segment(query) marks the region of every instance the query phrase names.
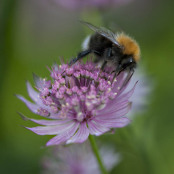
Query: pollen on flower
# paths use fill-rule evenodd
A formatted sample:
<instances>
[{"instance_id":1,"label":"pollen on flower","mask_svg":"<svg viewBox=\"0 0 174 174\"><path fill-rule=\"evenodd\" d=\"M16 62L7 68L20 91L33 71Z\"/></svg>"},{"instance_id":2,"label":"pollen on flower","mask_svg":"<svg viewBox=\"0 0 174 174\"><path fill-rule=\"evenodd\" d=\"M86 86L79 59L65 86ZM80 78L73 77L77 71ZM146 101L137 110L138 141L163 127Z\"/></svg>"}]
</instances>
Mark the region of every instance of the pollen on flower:
<instances>
[{"instance_id":1,"label":"pollen on flower","mask_svg":"<svg viewBox=\"0 0 174 174\"><path fill-rule=\"evenodd\" d=\"M55 65L52 68L51 73L52 81L40 78L35 75L35 80L36 86L39 92L36 92L28 82L27 85L29 95L35 104L30 102L21 96L18 96L28 107L32 112L48 118L53 120L36 120L32 119L32 121L45 126L41 126L34 128L28 128L39 135L57 135L48 142L47 145L52 145L59 144L63 142L71 142L82 143L88 138L89 134L96 135L100 135L108 131L113 128L126 126L131 121L124 116L127 114L130 108L129 99L134 90L135 86L127 93L124 93L127 84L123 83L127 76L125 72L120 73L116 80L113 81L113 76L112 71L105 70L105 72L101 72L101 69L92 62L87 62L86 64L78 63L70 67L66 64L62 64L61 66Z\"/></svg>"},{"instance_id":2,"label":"pollen on flower","mask_svg":"<svg viewBox=\"0 0 174 174\"><path fill-rule=\"evenodd\" d=\"M108 84L111 85L111 83L112 82L108 81Z\"/></svg>"},{"instance_id":3,"label":"pollen on flower","mask_svg":"<svg viewBox=\"0 0 174 174\"><path fill-rule=\"evenodd\" d=\"M84 114L81 112L80 111L77 115L77 120L81 122L81 120L82 122L84 118Z\"/></svg>"},{"instance_id":4,"label":"pollen on flower","mask_svg":"<svg viewBox=\"0 0 174 174\"><path fill-rule=\"evenodd\" d=\"M41 115L48 117L50 114L48 111L42 108L38 109L37 112Z\"/></svg>"}]
</instances>

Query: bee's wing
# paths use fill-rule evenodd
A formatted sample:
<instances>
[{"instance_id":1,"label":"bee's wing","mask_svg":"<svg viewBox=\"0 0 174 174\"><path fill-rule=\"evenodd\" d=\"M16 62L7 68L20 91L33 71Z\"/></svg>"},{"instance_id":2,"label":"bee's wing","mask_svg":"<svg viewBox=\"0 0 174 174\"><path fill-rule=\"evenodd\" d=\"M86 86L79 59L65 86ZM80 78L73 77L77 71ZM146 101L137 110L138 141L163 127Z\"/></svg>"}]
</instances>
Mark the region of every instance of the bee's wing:
<instances>
[{"instance_id":1,"label":"bee's wing","mask_svg":"<svg viewBox=\"0 0 174 174\"><path fill-rule=\"evenodd\" d=\"M119 47L121 47L117 41L116 40L116 35L111 31L103 27L97 27L89 23L84 21L80 21L81 23L87 26L92 30L96 32L104 37L108 39L113 43Z\"/></svg>"}]
</instances>

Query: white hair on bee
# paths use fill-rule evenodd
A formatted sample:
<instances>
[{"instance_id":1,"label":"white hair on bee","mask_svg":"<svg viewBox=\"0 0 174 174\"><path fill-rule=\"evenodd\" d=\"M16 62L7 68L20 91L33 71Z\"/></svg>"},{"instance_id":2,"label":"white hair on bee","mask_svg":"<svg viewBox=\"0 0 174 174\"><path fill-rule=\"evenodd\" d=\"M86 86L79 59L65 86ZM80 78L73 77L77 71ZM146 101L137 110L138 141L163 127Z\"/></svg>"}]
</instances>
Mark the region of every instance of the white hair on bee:
<instances>
[{"instance_id":1,"label":"white hair on bee","mask_svg":"<svg viewBox=\"0 0 174 174\"><path fill-rule=\"evenodd\" d=\"M81 48L82 46L82 50L87 50L89 46L88 47L89 43L90 40L91 36L91 35L88 35L84 40L82 43Z\"/></svg>"}]
</instances>

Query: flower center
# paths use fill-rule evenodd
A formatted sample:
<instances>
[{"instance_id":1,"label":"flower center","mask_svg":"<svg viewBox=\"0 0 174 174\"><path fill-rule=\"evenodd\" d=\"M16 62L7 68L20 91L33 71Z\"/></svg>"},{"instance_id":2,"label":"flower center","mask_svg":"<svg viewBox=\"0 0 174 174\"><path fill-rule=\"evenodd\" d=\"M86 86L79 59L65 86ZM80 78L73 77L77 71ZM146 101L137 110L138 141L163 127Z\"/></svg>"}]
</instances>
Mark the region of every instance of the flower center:
<instances>
[{"instance_id":1,"label":"flower center","mask_svg":"<svg viewBox=\"0 0 174 174\"><path fill-rule=\"evenodd\" d=\"M85 64L78 63L72 66L73 67L68 67L68 65L62 65L58 67L57 66L53 67L53 71L52 71L51 75L54 81L49 89L42 89L40 94L43 102L47 105L51 106L53 112L59 114L60 118L71 117L81 122L87 120L96 115L97 111L103 109L106 105L109 100L114 98L115 96L111 89L112 89L115 82L111 85L111 81L114 76L107 72L101 72L100 68L95 66L93 63L89 62Z\"/></svg>"}]
</instances>

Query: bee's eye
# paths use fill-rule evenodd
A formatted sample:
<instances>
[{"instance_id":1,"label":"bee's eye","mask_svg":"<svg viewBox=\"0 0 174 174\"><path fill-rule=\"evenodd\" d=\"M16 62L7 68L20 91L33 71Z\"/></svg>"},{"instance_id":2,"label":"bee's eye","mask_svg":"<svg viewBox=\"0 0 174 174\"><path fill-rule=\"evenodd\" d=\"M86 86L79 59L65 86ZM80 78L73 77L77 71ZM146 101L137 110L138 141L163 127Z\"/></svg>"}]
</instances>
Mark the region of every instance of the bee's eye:
<instances>
[{"instance_id":1,"label":"bee's eye","mask_svg":"<svg viewBox=\"0 0 174 174\"><path fill-rule=\"evenodd\" d=\"M123 67L124 68L131 66L136 62L134 61L133 57L128 57L123 59L122 58L121 64Z\"/></svg>"}]
</instances>

